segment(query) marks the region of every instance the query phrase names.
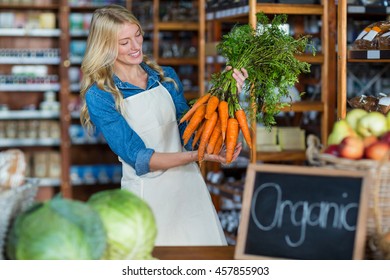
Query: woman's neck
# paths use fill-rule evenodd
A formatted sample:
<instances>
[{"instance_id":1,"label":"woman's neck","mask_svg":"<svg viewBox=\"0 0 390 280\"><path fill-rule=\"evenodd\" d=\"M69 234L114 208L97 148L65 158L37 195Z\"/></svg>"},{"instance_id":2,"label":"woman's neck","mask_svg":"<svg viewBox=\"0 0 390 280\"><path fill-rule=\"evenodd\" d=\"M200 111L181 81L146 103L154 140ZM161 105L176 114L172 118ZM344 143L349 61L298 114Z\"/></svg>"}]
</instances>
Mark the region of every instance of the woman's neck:
<instances>
[{"instance_id":1,"label":"woman's neck","mask_svg":"<svg viewBox=\"0 0 390 280\"><path fill-rule=\"evenodd\" d=\"M115 75L119 77L119 79L123 82L127 82L136 86L143 89L146 89L147 83L147 74L140 65L135 65L131 66L114 66L114 71Z\"/></svg>"}]
</instances>

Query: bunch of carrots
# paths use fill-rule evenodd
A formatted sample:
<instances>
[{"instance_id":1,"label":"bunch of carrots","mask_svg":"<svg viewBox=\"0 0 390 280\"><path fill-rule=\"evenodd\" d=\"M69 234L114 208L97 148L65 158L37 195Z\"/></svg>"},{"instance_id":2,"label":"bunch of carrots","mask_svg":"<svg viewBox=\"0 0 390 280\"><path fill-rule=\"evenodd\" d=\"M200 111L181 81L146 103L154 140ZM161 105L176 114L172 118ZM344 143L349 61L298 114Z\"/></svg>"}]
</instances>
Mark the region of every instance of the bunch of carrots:
<instances>
[{"instance_id":1,"label":"bunch of carrots","mask_svg":"<svg viewBox=\"0 0 390 280\"><path fill-rule=\"evenodd\" d=\"M187 113L181 118L180 123L187 121L187 126L182 137L186 145L194 134L193 144L194 148L198 143L198 161L202 161L206 152L210 154L218 154L222 146L226 145L226 159L227 163L231 162L238 139L239 133L241 131L248 146L252 150L252 141L247 119L246 112L250 121L263 122L266 127L270 127L276 123L274 117L286 103L281 100L289 96L289 88L297 82L299 74L310 72L310 64L299 60L296 56L302 54L309 46L307 36L301 36L296 39L281 28L287 21L287 15L275 15L272 21L263 12L256 13L257 19L256 28L249 24L236 25L229 33L223 36L221 42L217 45L217 49L221 56L225 57L228 65L233 69L245 68L248 72L247 85L250 90L247 96L250 106L245 113L239 103L236 82L232 75L232 71L221 71L213 74L210 82L212 86L208 93L202 96L195 102Z\"/></svg>"},{"instance_id":2,"label":"bunch of carrots","mask_svg":"<svg viewBox=\"0 0 390 280\"><path fill-rule=\"evenodd\" d=\"M198 162L202 161L206 152L209 154L219 154L224 144L226 148L226 162L231 163L238 139L240 129L249 148L252 148L252 139L245 111L241 107L236 100L230 103L222 98L209 92L199 98L181 119L180 124L187 120L188 124L182 136L185 146L194 134L192 145L194 148L198 143Z\"/></svg>"}]
</instances>

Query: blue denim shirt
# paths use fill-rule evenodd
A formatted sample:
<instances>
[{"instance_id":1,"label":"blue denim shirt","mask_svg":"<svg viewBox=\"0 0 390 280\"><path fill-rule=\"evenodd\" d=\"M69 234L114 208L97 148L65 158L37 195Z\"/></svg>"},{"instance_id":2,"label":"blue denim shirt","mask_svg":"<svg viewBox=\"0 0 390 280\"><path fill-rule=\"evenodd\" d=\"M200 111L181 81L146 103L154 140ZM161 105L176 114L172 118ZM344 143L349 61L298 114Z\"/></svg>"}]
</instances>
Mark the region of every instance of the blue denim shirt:
<instances>
[{"instance_id":1,"label":"blue denim shirt","mask_svg":"<svg viewBox=\"0 0 390 280\"><path fill-rule=\"evenodd\" d=\"M102 132L111 150L124 161L135 169L137 175L140 176L150 172L149 163L154 150L145 146L145 144L139 136L129 125L121 114L116 110L113 96L108 92L98 88L96 84L93 84L86 93L85 98L91 120L98 130ZM172 82L162 82L162 84L168 91L171 95L176 109L176 117L178 121L185 111L189 108L183 92L183 86L174 69L170 67L163 67L164 74L176 81L178 87L177 90ZM113 76L117 88L122 92L124 98L135 95L145 90L126 82L122 82L117 76ZM158 86L159 74L144 63L140 64L148 75L147 86L146 91ZM185 122L179 125L179 120L178 122L180 135L181 137L187 124ZM184 147L188 150L191 150L192 140Z\"/></svg>"}]
</instances>

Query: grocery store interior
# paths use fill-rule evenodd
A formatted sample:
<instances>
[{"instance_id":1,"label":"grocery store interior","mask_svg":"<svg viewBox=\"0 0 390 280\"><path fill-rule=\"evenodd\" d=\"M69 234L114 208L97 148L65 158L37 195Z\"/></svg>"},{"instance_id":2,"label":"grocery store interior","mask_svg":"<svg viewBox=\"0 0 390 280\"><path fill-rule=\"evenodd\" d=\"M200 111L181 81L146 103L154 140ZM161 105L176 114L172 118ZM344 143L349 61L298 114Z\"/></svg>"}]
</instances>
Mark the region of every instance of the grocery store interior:
<instances>
[{"instance_id":1,"label":"grocery store interior","mask_svg":"<svg viewBox=\"0 0 390 280\"><path fill-rule=\"evenodd\" d=\"M217 47L225 35L238 25L256 25L256 14L262 12L271 18L276 15L288 15L283 29L293 38L308 37L311 45L298 56L298 60L307 63L311 69L306 73L300 73L294 85L289 86L288 95L280 102L289 103L276 113L271 128L256 120L250 123L253 143L251 150L240 133L239 141L243 143L243 148L236 161L229 164L202 162L201 169L229 245L228 253L215 250L208 251L207 258L232 258L238 253L244 258L251 254L239 243L241 252L235 251L243 209L249 208L249 202L244 200L244 190L248 183L248 169L249 164L275 166L275 172L284 177L283 168L294 167L303 168L327 164L313 160L312 156L326 146L337 121L345 118L347 113L355 108L378 112L385 116L390 105L390 0L226 0L170 1L162 0L137 1L129 0L0 0L0 165L8 150L22 151L26 164L23 175L26 182L37 186L33 199L42 203L60 194L65 198L86 202L95 192L121 188L122 165L99 132L89 133L80 123L81 100L80 95L81 66L93 11L99 7L114 3L127 7L139 19L144 31L143 52L159 64L173 67L183 84L185 98L189 103L208 92L212 75L225 69L227 61L219 52ZM352 245L352 258L367 258L363 248ZM177 251L161 250L156 254L162 258L175 258ZM203 257L201 249L195 249L181 258ZM389 207L382 216L384 226L390 231ZM0 194L11 189L10 185L0 188ZM4 164L0 169L1 175L8 174ZM371 224L364 232L364 236L374 229ZM338 167L330 167L331 172L337 172ZM273 252L265 248L266 254L272 256ZM317 258L311 255L296 258ZM287 254L287 259L297 256ZM304 177L309 175L302 168ZM360 240L361 236L356 235L355 240ZM374 199L369 195L367 201Z\"/></svg>"}]
</instances>

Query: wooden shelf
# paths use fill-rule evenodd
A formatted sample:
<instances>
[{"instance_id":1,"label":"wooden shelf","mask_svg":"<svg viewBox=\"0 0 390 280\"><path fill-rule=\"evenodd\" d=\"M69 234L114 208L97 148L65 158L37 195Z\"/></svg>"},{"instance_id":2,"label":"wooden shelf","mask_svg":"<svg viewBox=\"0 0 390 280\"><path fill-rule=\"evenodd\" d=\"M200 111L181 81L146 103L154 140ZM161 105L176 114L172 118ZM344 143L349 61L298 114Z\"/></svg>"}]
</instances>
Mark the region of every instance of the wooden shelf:
<instances>
[{"instance_id":1,"label":"wooden shelf","mask_svg":"<svg viewBox=\"0 0 390 280\"><path fill-rule=\"evenodd\" d=\"M264 13L271 14L278 14L299 15L323 15L324 11L324 9L323 5L315 4L265 4L258 3L256 6L256 12L258 12L263 11Z\"/></svg>"},{"instance_id":2,"label":"wooden shelf","mask_svg":"<svg viewBox=\"0 0 390 280\"><path fill-rule=\"evenodd\" d=\"M159 57L158 60L159 64L164 65L171 65L175 66L180 65L199 65L199 61L198 58L188 58L184 57L180 58L165 58Z\"/></svg>"},{"instance_id":3,"label":"wooden shelf","mask_svg":"<svg viewBox=\"0 0 390 280\"><path fill-rule=\"evenodd\" d=\"M199 29L199 23L197 22L159 22L155 23L155 28L160 31L198 31Z\"/></svg>"},{"instance_id":4,"label":"wooden shelf","mask_svg":"<svg viewBox=\"0 0 390 280\"><path fill-rule=\"evenodd\" d=\"M281 111L286 112L301 112L314 111L323 112L325 104L319 101L303 101L301 102L297 102L291 103L291 106L287 106L281 109Z\"/></svg>"},{"instance_id":5,"label":"wooden shelf","mask_svg":"<svg viewBox=\"0 0 390 280\"><path fill-rule=\"evenodd\" d=\"M186 99L189 100L197 99L200 95L199 96L199 91L187 91L186 93L186 90L184 94Z\"/></svg>"},{"instance_id":6,"label":"wooden shelf","mask_svg":"<svg viewBox=\"0 0 390 280\"><path fill-rule=\"evenodd\" d=\"M359 62L386 62L390 61L390 50L349 50L348 53L348 62L358 61Z\"/></svg>"},{"instance_id":7,"label":"wooden shelf","mask_svg":"<svg viewBox=\"0 0 390 280\"><path fill-rule=\"evenodd\" d=\"M256 160L258 161L271 162L294 161L305 161L306 159L306 152L304 151L282 151L277 153L273 152L257 152L256 155Z\"/></svg>"},{"instance_id":8,"label":"wooden shelf","mask_svg":"<svg viewBox=\"0 0 390 280\"><path fill-rule=\"evenodd\" d=\"M299 59L301 61L307 62L311 64L323 64L324 62L324 55L320 53L314 55L305 54L298 56L297 55L297 59Z\"/></svg>"},{"instance_id":9,"label":"wooden shelf","mask_svg":"<svg viewBox=\"0 0 390 280\"><path fill-rule=\"evenodd\" d=\"M269 3L256 3L254 9L255 13L262 12L269 14L278 14L301 15L323 15L324 10L323 5L315 4L291 4ZM248 5L247 5L214 11L206 11L206 20L212 20L235 21L238 19L246 18L252 9L251 8L252 2Z\"/></svg>"}]
</instances>

